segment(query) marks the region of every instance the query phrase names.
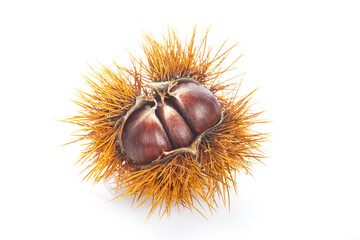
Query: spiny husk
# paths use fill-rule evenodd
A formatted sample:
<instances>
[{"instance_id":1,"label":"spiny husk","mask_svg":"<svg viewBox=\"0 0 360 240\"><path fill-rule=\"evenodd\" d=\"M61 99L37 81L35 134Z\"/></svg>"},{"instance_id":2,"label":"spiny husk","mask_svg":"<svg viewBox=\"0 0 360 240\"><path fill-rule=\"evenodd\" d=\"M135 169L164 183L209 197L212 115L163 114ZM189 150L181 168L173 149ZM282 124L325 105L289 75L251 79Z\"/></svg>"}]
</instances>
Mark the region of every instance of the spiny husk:
<instances>
[{"instance_id":1,"label":"spiny husk","mask_svg":"<svg viewBox=\"0 0 360 240\"><path fill-rule=\"evenodd\" d=\"M78 137L77 141L81 141L85 148L80 157L78 163L87 165L84 169L87 173L84 179L88 180L92 179L96 182L109 180L114 177L115 173L122 172L126 172L133 169L127 157L122 153L118 147L118 132L122 122L122 118L134 103L137 96L147 91L143 87L143 83L141 80L141 74L134 71L130 73L119 68L115 71L103 66L102 71L95 71L89 76L85 76L86 81L93 91L92 93L87 93L80 91L78 95L79 100L73 101L81 107L83 111L79 111L79 115L68 118L64 121L82 126L76 133Z\"/></svg>"},{"instance_id":2,"label":"spiny husk","mask_svg":"<svg viewBox=\"0 0 360 240\"><path fill-rule=\"evenodd\" d=\"M233 47L223 51L224 42L216 52L207 46L208 30L198 43L195 43L196 27L189 41L182 43L173 29L169 29L168 34L161 43L156 41L150 34L145 34L145 41L142 46L146 57L147 62L131 56L132 64L131 68L124 68L116 65L116 72L104 67L102 71L94 73L95 80L87 79L88 83L93 89L93 93L89 94L80 92L80 100L75 102L83 108L79 115L65 120L82 127L82 134L77 138L85 143L86 147L78 162L87 164L85 168L88 172L85 179L92 179L96 182L102 181L115 183L118 196L114 199L121 199L125 197L133 197L134 201L138 201L140 206L150 200L150 207L149 218L158 208L160 216L170 213L173 206L184 207L197 210L202 215L206 208L212 212L218 206L217 202L220 198L226 206L231 188L236 189L236 174L242 171L249 174L252 163L259 162L262 157L260 146L266 135L252 131L252 125L261 122L257 120L259 113L251 113L249 110L251 93L241 98L238 93L240 82L230 84L228 79L219 78L223 73L230 70L232 66L241 56L237 58L225 68L221 67ZM131 163L126 154L121 151L118 134L123 118L135 102L135 98L143 94L149 96L156 94L155 90L147 91L151 82L170 82L183 77L193 78L214 93L220 102L224 116L223 122L215 129L205 135L200 143L198 157L189 153L176 154L165 162L147 169L140 169Z\"/></svg>"},{"instance_id":3,"label":"spiny husk","mask_svg":"<svg viewBox=\"0 0 360 240\"><path fill-rule=\"evenodd\" d=\"M225 89L229 86L224 80L217 80L220 75L232 69L232 67L242 55L241 55L225 68L221 68L223 63L237 43L225 50L226 41L216 50L208 46L208 34L211 29L207 29L203 36L200 36L198 42L196 41L197 37L197 31L195 26L193 32L189 41L181 42L177 34L174 29L169 28L168 33L161 42L155 40L155 38L149 33L144 34L145 41L141 44L146 57L146 61L132 57L132 61L139 63L144 73L144 80L151 82L157 82L172 81L184 77L188 77L198 81L207 87L213 92Z\"/></svg>"}]
</instances>

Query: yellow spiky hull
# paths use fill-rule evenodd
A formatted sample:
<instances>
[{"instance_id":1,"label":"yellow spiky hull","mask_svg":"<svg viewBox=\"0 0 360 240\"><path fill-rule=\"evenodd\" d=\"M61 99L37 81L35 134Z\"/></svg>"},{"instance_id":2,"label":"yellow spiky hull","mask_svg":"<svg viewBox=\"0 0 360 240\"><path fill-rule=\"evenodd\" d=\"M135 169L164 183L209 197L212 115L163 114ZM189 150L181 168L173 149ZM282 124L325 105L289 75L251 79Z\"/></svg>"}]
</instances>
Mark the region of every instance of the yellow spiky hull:
<instances>
[{"instance_id":1,"label":"yellow spiky hull","mask_svg":"<svg viewBox=\"0 0 360 240\"><path fill-rule=\"evenodd\" d=\"M248 173L252 164L259 161L263 156L260 150L260 145L265 139L265 134L257 133L252 130L253 125L262 121L258 120L259 113L252 113L249 108L249 104L252 93L239 95L240 81L230 81L221 78L223 73L229 71L231 67L241 56L224 68L220 68L234 46L224 50L225 43L214 53L207 45L208 30L199 42L195 43L196 28L193 33L189 41L182 44L174 30L169 29L168 35L164 37L164 42L158 42L149 34L145 34L145 41L142 46L146 57L146 61L131 56L132 64L130 68L121 67L115 64L115 70L105 67L91 75L86 77L89 86L93 89L92 93L79 92L79 100L75 101L82 109L79 114L65 121L81 126L81 134L77 140L85 144L85 149L80 156L79 163L84 165L87 172L85 179L96 182L115 182L118 194L115 198L133 197L141 206L150 198L150 207L149 218L158 208L160 217L170 213L173 206L183 206L190 209L196 209L202 216L206 206L211 211L216 210L220 199L226 206L229 199L229 193L232 188L236 190L235 175L240 172ZM189 77L196 80L211 91L218 99L221 105L224 116L223 122L214 130L204 135L199 145L197 155L186 153L175 155L165 162L146 169L140 169L132 163L120 147L118 134L125 114L134 104L137 97L143 94L152 96L153 92L149 88L150 82L170 82L182 77Z\"/></svg>"}]
</instances>

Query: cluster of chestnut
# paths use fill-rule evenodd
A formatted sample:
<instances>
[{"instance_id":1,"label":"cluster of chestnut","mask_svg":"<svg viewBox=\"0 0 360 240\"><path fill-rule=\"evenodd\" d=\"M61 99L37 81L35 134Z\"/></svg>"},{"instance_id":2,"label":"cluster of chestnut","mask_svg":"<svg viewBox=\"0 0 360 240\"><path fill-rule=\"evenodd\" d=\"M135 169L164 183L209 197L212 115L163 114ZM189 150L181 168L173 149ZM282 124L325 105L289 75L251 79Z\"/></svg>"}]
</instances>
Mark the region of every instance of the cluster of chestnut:
<instances>
[{"instance_id":1,"label":"cluster of chestnut","mask_svg":"<svg viewBox=\"0 0 360 240\"><path fill-rule=\"evenodd\" d=\"M141 165L146 165L162 157L164 153L168 153L180 149L185 149L193 144L194 140L206 131L218 124L221 119L222 114L219 102L213 93L198 82L191 79L180 79L173 84L168 84L164 91L164 95L157 95L150 99L139 101L131 108L125 118L120 132L121 146L123 150L132 162Z\"/></svg>"}]
</instances>

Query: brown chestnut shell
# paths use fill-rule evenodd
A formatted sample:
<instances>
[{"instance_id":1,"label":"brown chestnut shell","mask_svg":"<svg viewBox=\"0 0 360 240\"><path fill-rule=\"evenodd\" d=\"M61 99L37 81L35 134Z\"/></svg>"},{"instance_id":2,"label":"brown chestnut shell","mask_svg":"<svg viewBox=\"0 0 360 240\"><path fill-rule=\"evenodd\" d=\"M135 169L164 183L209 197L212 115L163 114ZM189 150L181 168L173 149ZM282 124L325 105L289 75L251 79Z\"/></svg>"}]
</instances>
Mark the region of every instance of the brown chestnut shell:
<instances>
[{"instance_id":1,"label":"brown chestnut shell","mask_svg":"<svg viewBox=\"0 0 360 240\"><path fill-rule=\"evenodd\" d=\"M136 110L133 114L129 116L126 127L124 129L122 136L123 145L126 152L129 158L136 161L139 164L147 164L151 162L151 160L155 159L163 153L161 152L173 150L169 140L161 122L155 113L155 109L148 103Z\"/></svg>"},{"instance_id":2,"label":"brown chestnut shell","mask_svg":"<svg viewBox=\"0 0 360 240\"><path fill-rule=\"evenodd\" d=\"M221 110L220 105L218 101L211 91L197 83L190 81L186 82L183 82L175 86L169 90L170 100L173 104L181 113L187 121L194 133L197 135L203 132L209 128L209 126L213 126L219 121L220 117Z\"/></svg>"},{"instance_id":3,"label":"brown chestnut shell","mask_svg":"<svg viewBox=\"0 0 360 240\"><path fill-rule=\"evenodd\" d=\"M156 112L167 133L172 146L175 149L188 146L190 145L194 138L194 135L190 128L184 119L174 106L172 106L167 100L162 102L158 102Z\"/></svg>"}]
</instances>

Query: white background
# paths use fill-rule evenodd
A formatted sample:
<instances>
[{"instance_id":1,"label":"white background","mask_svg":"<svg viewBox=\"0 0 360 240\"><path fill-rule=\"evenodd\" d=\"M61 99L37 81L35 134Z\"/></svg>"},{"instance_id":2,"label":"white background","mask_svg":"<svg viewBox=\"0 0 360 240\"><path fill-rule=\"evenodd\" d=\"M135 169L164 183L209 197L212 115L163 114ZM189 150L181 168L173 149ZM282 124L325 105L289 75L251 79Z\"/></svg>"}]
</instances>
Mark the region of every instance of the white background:
<instances>
[{"instance_id":1,"label":"white background","mask_svg":"<svg viewBox=\"0 0 360 240\"><path fill-rule=\"evenodd\" d=\"M358 1L151 1L0 1L0 56L1 102L0 222L0 239L350 239L360 239L360 169L359 144L360 18ZM262 116L273 122L262 128L272 133L271 141L264 146L268 156L264 165L255 165L252 176L242 175L238 178L239 192L231 197L231 211L221 206L215 215L207 214L209 221L183 208L179 214L176 208L170 218L159 219L155 216L146 223L147 207L133 210L130 200L105 203L113 197L107 186L81 182L80 168L74 165L82 149L79 144L62 147L57 146L74 139L69 135L77 127L55 121L74 114L78 108L69 100L75 96L76 88L87 89L81 75L89 70L87 64L98 68L97 61L109 66L114 59L126 67L129 62L127 50L137 56L141 56L142 31L151 31L157 38L166 32L167 24L175 28L182 37L191 33L193 25L197 24L200 31L211 25L209 43L216 47L227 38L230 44L240 42L232 57L245 52L234 74L244 72L243 94L256 87L261 87L254 97L256 108L269 110Z\"/></svg>"}]
</instances>

